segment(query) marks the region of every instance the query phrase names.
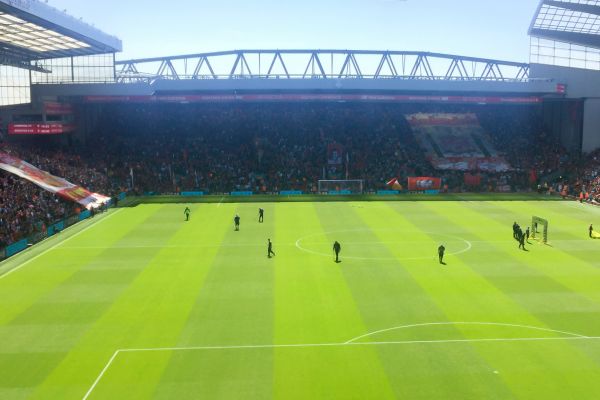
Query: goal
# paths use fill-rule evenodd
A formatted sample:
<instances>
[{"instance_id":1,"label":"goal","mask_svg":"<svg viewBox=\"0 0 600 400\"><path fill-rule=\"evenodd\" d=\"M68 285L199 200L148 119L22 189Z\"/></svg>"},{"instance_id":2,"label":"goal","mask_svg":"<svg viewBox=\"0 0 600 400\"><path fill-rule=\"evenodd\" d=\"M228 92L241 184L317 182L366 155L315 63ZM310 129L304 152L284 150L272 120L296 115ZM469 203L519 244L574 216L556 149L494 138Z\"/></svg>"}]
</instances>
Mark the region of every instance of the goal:
<instances>
[{"instance_id":1,"label":"goal","mask_svg":"<svg viewBox=\"0 0 600 400\"><path fill-rule=\"evenodd\" d=\"M536 216L532 216L532 238L536 239L540 233L542 234L541 240L542 238L543 243L547 243L548 231L548 221L545 219ZM540 231L541 228L541 232Z\"/></svg>"},{"instance_id":2,"label":"goal","mask_svg":"<svg viewBox=\"0 0 600 400\"><path fill-rule=\"evenodd\" d=\"M324 194L362 194L364 185L362 180L318 180L318 189L319 193Z\"/></svg>"}]
</instances>

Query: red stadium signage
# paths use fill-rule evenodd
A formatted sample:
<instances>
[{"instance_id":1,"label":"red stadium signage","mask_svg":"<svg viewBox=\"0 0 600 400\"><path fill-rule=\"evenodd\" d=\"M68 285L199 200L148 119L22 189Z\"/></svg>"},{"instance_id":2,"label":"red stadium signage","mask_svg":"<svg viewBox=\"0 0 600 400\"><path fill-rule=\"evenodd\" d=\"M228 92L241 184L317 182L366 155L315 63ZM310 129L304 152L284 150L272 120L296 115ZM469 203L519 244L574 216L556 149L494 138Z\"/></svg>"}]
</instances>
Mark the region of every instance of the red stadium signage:
<instances>
[{"instance_id":1,"label":"red stadium signage","mask_svg":"<svg viewBox=\"0 0 600 400\"><path fill-rule=\"evenodd\" d=\"M66 103L48 102L44 102L44 113L47 115L70 115L74 113L74 109L72 104Z\"/></svg>"},{"instance_id":2,"label":"red stadium signage","mask_svg":"<svg viewBox=\"0 0 600 400\"><path fill-rule=\"evenodd\" d=\"M441 190L441 178L429 177L408 177L408 190L411 191Z\"/></svg>"},{"instance_id":3,"label":"red stadium signage","mask_svg":"<svg viewBox=\"0 0 600 400\"><path fill-rule=\"evenodd\" d=\"M56 135L65 133L72 132L76 129L75 125L71 124L52 124L30 123L10 123L8 126L8 135Z\"/></svg>"},{"instance_id":4,"label":"red stadium signage","mask_svg":"<svg viewBox=\"0 0 600 400\"><path fill-rule=\"evenodd\" d=\"M291 102L314 101L342 101L365 102L432 102L478 104L535 104L543 102L541 97L508 97L494 96L488 97L466 96L432 96L410 95L384 95L352 94L237 94L225 94L221 95L192 95L170 96L85 96L84 101L92 103L107 103L114 102L137 103L181 103L204 102Z\"/></svg>"},{"instance_id":5,"label":"red stadium signage","mask_svg":"<svg viewBox=\"0 0 600 400\"><path fill-rule=\"evenodd\" d=\"M481 175L477 174L472 174L468 172L464 174L464 181L465 185L470 186L479 186L481 183L482 178Z\"/></svg>"}]
</instances>

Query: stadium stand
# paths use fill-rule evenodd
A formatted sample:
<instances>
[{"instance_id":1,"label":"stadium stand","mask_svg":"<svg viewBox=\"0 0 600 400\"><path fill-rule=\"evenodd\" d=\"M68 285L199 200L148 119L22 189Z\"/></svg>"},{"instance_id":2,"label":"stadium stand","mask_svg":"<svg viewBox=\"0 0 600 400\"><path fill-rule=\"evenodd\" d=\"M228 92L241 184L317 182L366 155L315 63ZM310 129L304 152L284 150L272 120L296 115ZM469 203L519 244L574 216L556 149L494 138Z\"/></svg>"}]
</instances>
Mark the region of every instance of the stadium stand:
<instances>
[{"instance_id":1,"label":"stadium stand","mask_svg":"<svg viewBox=\"0 0 600 400\"><path fill-rule=\"evenodd\" d=\"M47 192L28 182L5 173L0 173L0 248L36 233L44 231L46 227L57 221L64 219L78 212L78 208L74 203L65 201Z\"/></svg>"},{"instance_id":2,"label":"stadium stand","mask_svg":"<svg viewBox=\"0 0 600 400\"><path fill-rule=\"evenodd\" d=\"M553 140L544 140L543 126L532 110L527 108L444 106L437 105L335 104L298 104L192 105L112 104L105 107L95 131L85 143L67 143L56 140L39 145L13 140L2 145L3 151L20 156L40 168L97 192L113 194L125 190L136 194L159 193L167 194L195 191L216 194L243 191L271 194L287 189L316 194L318 179L364 179L367 192L383 189L389 177L396 176L402 181L411 176L440 176L444 192L479 191L491 192L532 190L547 176L574 168L565 149ZM512 168L500 171L475 169L459 170L439 170L428 158L413 134L406 116L416 112L473 113L480 122L477 132L486 152L503 157L511 164ZM23 184L36 202L36 213L31 214L29 224L22 224L22 210L15 210L5 220L4 243L31 233L35 224L48 224L79 208L47 195L28 184ZM15 179L4 176L8 198L14 198ZM328 153L333 147L343 155L332 162ZM558 180L547 181L558 192ZM585 180L589 188L593 180Z\"/></svg>"},{"instance_id":3,"label":"stadium stand","mask_svg":"<svg viewBox=\"0 0 600 400\"><path fill-rule=\"evenodd\" d=\"M545 189L571 195L584 192L598 198L597 153L589 158L578 157L583 146L593 146L588 134L570 141L573 148L566 149L562 125L549 122L548 115L560 115L573 131L580 129L580 100L567 101L565 85L553 79L532 78L529 64L432 53L341 50L243 50L114 62L114 53L121 50L121 41L86 25L76 24L64 31L51 50L26 42L11 42L15 50L10 66L32 71L24 87L32 107L16 108L7 114L6 135L0 149L55 175L95 192L113 195L127 190L133 194L199 192L215 194L233 192L275 193L283 190L316 194L318 179L361 179L367 192L380 191L393 176L401 182L413 176L434 176L442 179L442 191L455 192L473 191L500 192ZM40 228L82 209L4 172L0 172L3 194L2 245L28 235ZM0 0L1 9L24 23L33 15L46 34L69 18L38 2L26 10ZM410 125L410 115L470 116L472 123L458 129L451 125L423 130ZM267 78L254 89L231 95L256 76ZM273 60L268 70L252 61L256 54ZM199 64L192 75L180 68L193 60ZM320 59L340 59L326 73ZM278 62L284 66L285 74L272 68ZM226 55L234 64L216 62ZM452 82L453 91L437 85ZM98 57L88 64L77 58ZM20 36L18 23L11 34ZM308 63L292 62L293 56ZM380 66L368 73L368 65ZM379 62L364 63L367 57ZM335 81L335 90L327 83ZM544 6L537 12L543 17Z\"/></svg>"}]
</instances>

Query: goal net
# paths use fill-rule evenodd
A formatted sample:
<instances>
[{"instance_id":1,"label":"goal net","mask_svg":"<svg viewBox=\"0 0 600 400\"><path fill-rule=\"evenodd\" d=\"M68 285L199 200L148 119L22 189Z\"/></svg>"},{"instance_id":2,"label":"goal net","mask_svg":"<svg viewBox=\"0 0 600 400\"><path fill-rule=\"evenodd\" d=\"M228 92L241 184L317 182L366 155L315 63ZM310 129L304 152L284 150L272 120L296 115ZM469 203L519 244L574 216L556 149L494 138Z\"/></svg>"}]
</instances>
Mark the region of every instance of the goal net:
<instances>
[{"instance_id":1,"label":"goal net","mask_svg":"<svg viewBox=\"0 0 600 400\"><path fill-rule=\"evenodd\" d=\"M363 180L318 180L318 189L319 193L324 194L363 194Z\"/></svg>"},{"instance_id":2,"label":"goal net","mask_svg":"<svg viewBox=\"0 0 600 400\"><path fill-rule=\"evenodd\" d=\"M547 243L548 233L548 221L545 219L536 216L532 216L532 238L537 239L541 237L543 243Z\"/></svg>"}]
</instances>

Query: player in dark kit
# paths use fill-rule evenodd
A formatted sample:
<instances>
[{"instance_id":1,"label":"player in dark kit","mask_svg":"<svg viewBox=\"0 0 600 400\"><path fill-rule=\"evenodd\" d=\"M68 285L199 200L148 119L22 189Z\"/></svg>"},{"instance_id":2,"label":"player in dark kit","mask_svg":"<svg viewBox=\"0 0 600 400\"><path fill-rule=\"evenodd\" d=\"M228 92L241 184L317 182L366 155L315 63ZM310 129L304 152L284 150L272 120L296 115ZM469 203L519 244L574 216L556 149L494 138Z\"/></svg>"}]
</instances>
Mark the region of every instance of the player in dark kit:
<instances>
[{"instance_id":1,"label":"player in dark kit","mask_svg":"<svg viewBox=\"0 0 600 400\"><path fill-rule=\"evenodd\" d=\"M520 232L519 233L518 241L519 243L519 248L523 248L521 249L526 250L525 247L525 235L522 231Z\"/></svg>"},{"instance_id":2,"label":"player in dark kit","mask_svg":"<svg viewBox=\"0 0 600 400\"><path fill-rule=\"evenodd\" d=\"M528 226L525 232L525 234L527 242L529 242L530 233L530 229Z\"/></svg>"},{"instance_id":3,"label":"player in dark kit","mask_svg":"<svg viewBox=\"0 0 600 400\"><path fill-rule=\"evenodd\" d=\"M264 214L264 210L261 208L259 208L259 215L258 222L261 223L263 222Z\"/></svg>"},{"instance_id":4,"label":"player in dark kit","mask_svg":"<svg viewBox=\"0 0 600 400\"><path fill-rule=\"evenodd\" d=\"M445 251L445 247L442 245L441 244L438 248L438 253L439 263L442 264L446 264L443 261L443 259Z\"/></svg>"},{"instance_id":5,"label":"player in dark kit","mask_svg":"<svg viewBox=\"0 0 600 400\"><path fill-rule=\"evenodd\" d=\"M187 206L184 211L185 217L186 217L186 221L189 221L189 218L191 211Z\"/></svg>"},{"instance_id":6,"label":"player in dark kit","mask_svg":"<svg viewBox=\"0 0 600 400\"><path fill-rule=\"evenodd\" d=\"M592 238L593 236L593 226L594 225L590 224L589 229L589 237Z\"/></svg>"},{"instance_id":7,"label":"player in dark kit","mask_svg":"<svg viewBox=\"0 0 600 400\"><path fill-rule=\"evenodd\" d=\"M275 256L275 254L272 249L272 243L270 239L268 239L268 258L271 258L271 255Z\"/></svg>"},{"instance_id":8,"label":"player in dark kit","mask_svg":"<svg viewBox=\"0 0 600 400\"><path fill-rule=\"evenodd\" d=\"M240 219L239 215L236 214L234 218L235 231L239 231Z\"/></svg>"},{"instance_id":9,"label":"player in dark kit","mask_svg":"<svg viewBox=\"0 0 600 400\"><path fill-rule=\"evenodd\" d=\"M515 221L513 224L513 238L516 239L517 239L518 224Z\"/></svg>"},{"instance_id":10,"label":"player in dark kit","mask_svg":"<svg viewBox=\"0 0 600 400\"><path fill-rule=\"evenodd\" d=\"M339 258L339 254L341 250L341 246L339 242L335 241L333 245L333 251L335 252L335 256L336 256L335 262L338 263L340 262Z\"/></svg>"}]
</instances>

